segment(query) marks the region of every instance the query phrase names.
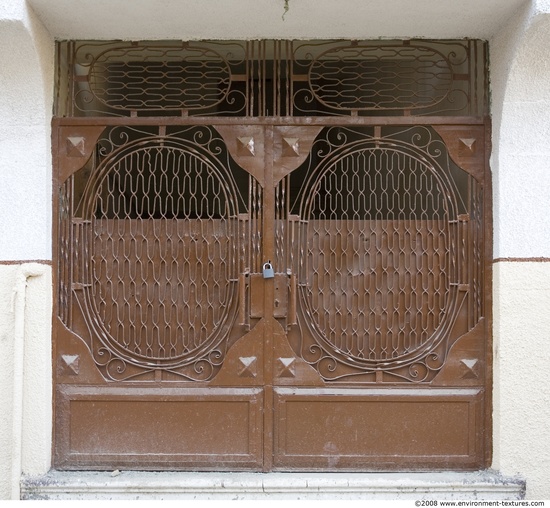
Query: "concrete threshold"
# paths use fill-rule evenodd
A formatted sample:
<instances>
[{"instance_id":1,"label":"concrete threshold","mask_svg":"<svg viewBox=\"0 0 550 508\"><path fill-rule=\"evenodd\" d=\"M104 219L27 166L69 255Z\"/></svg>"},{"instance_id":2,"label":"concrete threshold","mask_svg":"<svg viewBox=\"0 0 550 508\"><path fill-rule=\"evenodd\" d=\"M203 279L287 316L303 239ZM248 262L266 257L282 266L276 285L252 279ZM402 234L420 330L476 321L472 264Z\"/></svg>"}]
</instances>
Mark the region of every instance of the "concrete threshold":
<instances>
[{"instance_id":1,"label":"concrete threshold","mask_svg":"<svg viewBox=\"0 0 550 508\"><path fill-rule=\"evenodd\" d=\"M21 499L32 500L168 500L191 499L196 500L237 499L294 499L298 500L347 499L410 500L427 499L444 500L510 500L523 499L525 492L525 482L518 478L505 477L493 470L474 472L377 473L229 473L117 471L113 472L72 472L52 471L41 477L22 477L21 488Z\"/></svg>"}]
</instances>

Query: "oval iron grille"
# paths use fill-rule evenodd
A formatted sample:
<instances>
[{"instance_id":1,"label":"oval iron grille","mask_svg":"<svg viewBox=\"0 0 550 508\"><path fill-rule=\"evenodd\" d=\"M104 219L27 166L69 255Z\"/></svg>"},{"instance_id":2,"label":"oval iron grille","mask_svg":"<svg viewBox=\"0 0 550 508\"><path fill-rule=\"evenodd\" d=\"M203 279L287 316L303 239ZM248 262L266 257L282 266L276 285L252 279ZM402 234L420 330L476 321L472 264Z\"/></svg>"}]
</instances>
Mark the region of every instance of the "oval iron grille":
<instances>
[{"instance_id":1,"label":"oval iron grille","mask_svg":"<svg viewBox=\"0 0 550 508\"><path fill-rule=\"evenodd\" d=\"M294 47L293 90L294 116L315 115L323 116L332 115L446 115L475 114L484 110L483 95L477 88L485 85L473 78L472 70L484 59L478 52L483 47L472 41L338 41L297 43ZM301 83L298 77L305 74L306 78Z\"/></svg>"},{"instance_id":2,"label":"oval iron grille","mask_svg":"<svg viewBox=\"0 0 550 508\"><path fill-rule=\"evenodd\" d=\"M453 74L451 62L441 53L428 47L417 45L365 45L353 44L331 49L316 57L309 68L309 83L312 94L322 105L333 109L373 111L412 110L430 108L445 100L452 90L453 82Z\"/></svg>"},{"instance_id":3,"label":"oval iron grille","mask_svg":"<svg viewBox=\"0 0 550 508\"><path fill-rule=\"evenodd\" d=\"M163 369L195 380L208 379L223 360L229 332L237 312L239 260L240 251L239 208L243 206L239 189L227 166L192 140L200 139L218 156L224 154L216 147L209 128L187 128L186 139L171 136L139 137L129 129L114 128L109 137L100 140L98 153L102 161L87 180L77 210L83 218L75 220L75 265L72 276L81 290L75 293L88 328L97 344L92 347L97 365L109 365L107 376L123 379L128 372L138 374L144 370ZM142 369L132 369L123 375L129 364ZM188 365L193 366L187 371L175 371Z\"/></svg>"},{"instance_id":4,"label":"oval iron grille","mask_svg":"<svg viewBox=\"0 0 550 508\"><path fill-rule=\"evenodd\" d=\"M313 341L302 344L302 356L319 369L326 380L377 370L391 371L417 365L398 375L414 380L424 380L417 370L420 363L424 371L441 366L447 352L438 348L448 338L461 306L458 285L460 257L457 219L464 209L465 173L457 168L442 167L446 154L441 148L442 144L430 139L430 130L416 127L393 137L358 136L349 129L331 128L328 134L338 145L326 145L315 152L322 158L312 162L301 188L298 206L302 220L300 257L298 263L299 296L303 314L302 325L308 329ZM354 369L338 368L337 363Z\"/></svg>"},{"instance_id":5,"label":"oval iron grille","mask_svg":"<svg viewBox=\"0 0 550 508\"><path fill-rule=\"evenodd\" d=\"M93 97L106 107L118 110L150 111L161 110L198 110L211 108L224 101L230 86L230 68L221 56L208 48L158 46L144 46L116 47L100 53L90 64L88 75L89 90ZM84 93L82 100L87 101Z\"/></svg>"},{"instance_id":6,"label":"oval iron grille","mask_svg":"<svg viewBox=\"0 0 550 508\"><path fill-rule=\"evenodd\" d=\"M215 43L202 44L173 41L141 42L99 42L87 41L82 43L68 43L73 50L71 74L73 102L72 107L74 115L119 116L141 115L145 116L195 114L211 114L220 110L226 113L243 110L243 94L230 88L235 73L234 64L216 50L217 48L233 54L235 47Z\"/></svg>"}]
</instances>

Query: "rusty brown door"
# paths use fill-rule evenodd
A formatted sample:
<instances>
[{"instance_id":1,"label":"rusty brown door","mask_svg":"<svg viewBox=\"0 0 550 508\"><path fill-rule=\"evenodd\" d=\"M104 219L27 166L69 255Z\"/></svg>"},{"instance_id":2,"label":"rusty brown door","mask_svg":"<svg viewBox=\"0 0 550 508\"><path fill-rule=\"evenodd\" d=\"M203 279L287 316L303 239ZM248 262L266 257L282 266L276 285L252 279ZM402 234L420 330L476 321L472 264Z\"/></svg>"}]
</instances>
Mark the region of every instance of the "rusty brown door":
<instances>
[{"instance_id":1,"label":"rusty brown door","mask_svg":"<svg viewBox=\"0 0 550 508\"><path fill-rule=\"evenodd\" d=\"M281 469L349 469L376 470L480 467L487 456L482 428L486 406L484 386L486 320L484 316L484 231L485 139L484 126L349 126L273 127L273 154L274 217L273 246L268 252L279 275L266 287L265 312L272 318L266 324L272 344L274 438L273 467Z\"/></svg>"},{"instance_id":2,"label":"rusty brown door","mask_svg":"<svg viewBox=\"0 0 550 508\"><path fill-rule=\"evenodd\" d=\"M486 416L484 275L486 155L484 125L368 125L291 125L280 122L185 124L90 125L60 120L56 122L57 253L57 316L55 320L56 398L55 467L68 469L313 470L378 470L482 467L488 456L483 431Z\"/></svg>"},{"instance_id":3,"label":"rusty brown door","mask_svg":"<svg viewBox=\"0 0 550 508\"><path fill-rule=\"evenodd\" d=\"M265 386L263 326L249 320L245 306L248 283L255 265L250 264L262 249L263 194L260 179L236 165L221 135L212 126L58 126L59 248L58 315L56 326L57 393L56 398L56 466L61 468L214 469L263 469L264 454ZM256 149L245 142L244 150Z\"/></svg>"}]
</instances>

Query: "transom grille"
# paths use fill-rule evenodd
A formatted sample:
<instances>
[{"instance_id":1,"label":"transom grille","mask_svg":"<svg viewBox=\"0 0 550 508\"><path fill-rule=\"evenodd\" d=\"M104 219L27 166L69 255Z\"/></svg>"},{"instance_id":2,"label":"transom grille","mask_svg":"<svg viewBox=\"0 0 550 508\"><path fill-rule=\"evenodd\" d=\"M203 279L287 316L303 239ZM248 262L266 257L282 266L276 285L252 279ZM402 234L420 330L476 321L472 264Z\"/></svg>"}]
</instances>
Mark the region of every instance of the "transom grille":
<instances>
[{"instance_id":1,"label":"transom grille","mask_svg":"<svg viewBox=\"0 0 550 508\"><path fill-rule=\"evenodd\" d=\"M298 116L457 115L481 116L487 113L485 56L486 46L482 41L401 41L194 41L114 42L74 41L58 43L58 74L56 110L58 116Z\"/></svg>"}]
</instances>

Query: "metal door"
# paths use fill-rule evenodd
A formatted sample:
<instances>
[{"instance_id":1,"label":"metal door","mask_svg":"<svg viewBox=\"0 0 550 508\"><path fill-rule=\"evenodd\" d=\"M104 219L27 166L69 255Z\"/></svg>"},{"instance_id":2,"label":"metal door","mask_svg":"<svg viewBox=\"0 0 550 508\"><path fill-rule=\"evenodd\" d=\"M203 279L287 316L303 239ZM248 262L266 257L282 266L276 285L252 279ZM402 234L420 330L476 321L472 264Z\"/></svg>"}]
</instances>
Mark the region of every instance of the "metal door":
<instances>
[{"instance_id":1,"label":"metal door","mask_svg":"<svg viewBox=\"0 0 550 508\"><path fill-rule=\"evenodd\" d=\"M273 282L273 296L265 299L272 320L274 404L274 468L391 470L401 468L480 467L485 455L481 425L485 408L483 385L484 354L483 257L484 234L483 195L484 182L483 127L373 126L327 126L322 129L274 127L275 246L270 253L281 276ZM292 168L289 146L306 149L308 159Z\"/></svg>"},{"instance_id":2,"label":"metal door","mask_svg":"<svg viewBox=\"0 0 550 508\"><path fill-rule=\"evenodd\" d=\"M281 469L391 469L407 467L480 467L484 453L479 429L483 416L481 312L484 153L460 151L466 133L483 147L484 127L243 125L127 126L63 126L58 127L59 242L58 317L56 325L57 384L56 466L60 468ZM275 276L266 279L261 268L269 261ZM465 169L453 162L448 146L457 146L453 156Z\"/></svg>"},{"instance_id":3,"label":"metal door","mask_svg":"<svg viewBox=\"0 0 550 508\"><path fill-rule=\"evenodd\" d=\"M219 469L263 469L264 382L262 326L249 326L243 304L252 253L261 248L262 189L257 179L234 163L219 133L211 126L95 126L59 127L59 240L58 317L56 331L57 383L56 466L62 468L109 468L113 467Z\"/></svg>"},{"instance_id":4,"label":"metal door","mask_svg":"<svg viewBox=\"0 0 550 508\"><path fill-rule=\"evenodd\" d=\"M486 43L479 41L67 41L59 43L54 128L54 217L55 301L54 308L55 421L54 466L61 469L304 470L476 469L491 462L491 211Z\"/></svg>"}]
</instances>

